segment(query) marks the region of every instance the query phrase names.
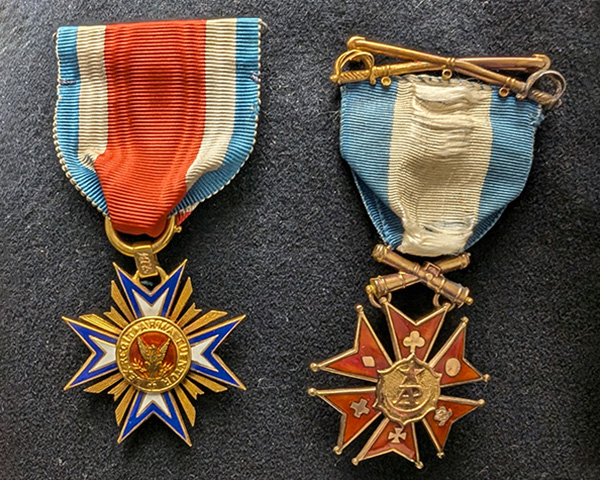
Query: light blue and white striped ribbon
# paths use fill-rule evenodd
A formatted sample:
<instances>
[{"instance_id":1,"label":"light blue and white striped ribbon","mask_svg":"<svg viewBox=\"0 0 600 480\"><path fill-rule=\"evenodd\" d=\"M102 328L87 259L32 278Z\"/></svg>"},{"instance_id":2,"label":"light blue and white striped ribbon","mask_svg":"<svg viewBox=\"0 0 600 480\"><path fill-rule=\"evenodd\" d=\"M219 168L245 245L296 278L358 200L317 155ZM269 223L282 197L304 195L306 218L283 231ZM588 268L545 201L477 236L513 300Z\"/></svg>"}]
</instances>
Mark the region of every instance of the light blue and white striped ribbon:
<instances>
[{"instance_id":1,"label":"light blue and white striped ribbon","mask_svg":"<svg viewBox=\"0 0 600 480\"><path fill-rule=\"evenodd\" d=\"M342 87L341 153L351 167L362 199L373 222L384 242L404 253L431 257L460 253L480 239L495 223L509 202L515 199L523 189L531 167L535 132L543 117L540 105L530 100L517 101L514 96L500 97L497 87L468 80L455 79L445 80L427 75L407 75L393 78L389 87L367 82L350 83Z\"/></svg>"}]
</instances>

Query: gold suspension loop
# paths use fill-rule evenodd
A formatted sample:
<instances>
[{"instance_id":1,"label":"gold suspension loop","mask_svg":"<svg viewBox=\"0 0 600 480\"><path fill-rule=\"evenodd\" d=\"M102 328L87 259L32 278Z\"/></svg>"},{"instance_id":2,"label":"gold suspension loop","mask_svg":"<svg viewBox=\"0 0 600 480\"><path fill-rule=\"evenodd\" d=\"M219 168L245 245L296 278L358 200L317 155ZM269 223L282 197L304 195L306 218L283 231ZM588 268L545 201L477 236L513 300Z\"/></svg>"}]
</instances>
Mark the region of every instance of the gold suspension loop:
<instances>
[{"instance_id":1,"label":"gold suspension loop","mask_svg":"<svg viewBox=\"0 0 600 480\"><path fill-rule=\"evenodd\" d=\"M134 258L137 267L136 278L146 278L160 276L162 280L164 272L159 266L156 254L166 247L175 234L181 231L181 227L176 224L176 216L172 216L168 220L167 226L161 235L152 241L145 240L135 242L131 244L125 242L115 230L108 216L105 220L105 231L110 242L120 253Z\"/></svg>"},{"instance_id":2,"label":"gold suspension loop","mask_svg":"<svg viewBox=\"0 0 600 480\"><path fill-rule=\"evenodd\" d=\"M369 294L368 296L370 303L374 306L379 309L383 309L383 305L391 302L391 294L388 294L377 299L375 297L373 294Z\"/></svg>"},{"instance_id":3,"label":"gold suspension loop","mask_svg":"<svg viewBox=\"0 0 600 480\"><path fill-rule=\"evenodd\" d=\"M439 300L443 297L438 293L434 295L433 299L433 303L436 308L439 308L445 305L448 310L449 311L453 310L458 305L455 303L451 302L444 298L445 301L443 303Z\"/></svg>"},{"instance_id":4,"label":"gold suspension loop","mask_svg":"<svg viewBox=\"0 0 600 480\"><path fill-rule=\"evenodd\" d=\"M176 224L176 215L169 217L166 228L161 235L151 242L149 246L154 254L155 254L164 249L171 240L175 234L181 232L181 227ZM121 253L130 257L134 257L136 249L134 245L127 243L122 239L117 231L113 227L108 215L105 219L105 228L106 234L111 244Z\"/></svg>"},{"instance_id":5,"label":"gold suspension loop","mask_svg":"<svg viewBox=\"0 0 600 480\"><path fill-rule=\"evenodd\" d=\"M161 282L167 279L168 275L164 269L157 265L156 269L160 278ZM142 276L139 270L137 271L136 271L133 277L134 281L138 282L143 278L147 278Z\"/></svg>"}]
</instances>

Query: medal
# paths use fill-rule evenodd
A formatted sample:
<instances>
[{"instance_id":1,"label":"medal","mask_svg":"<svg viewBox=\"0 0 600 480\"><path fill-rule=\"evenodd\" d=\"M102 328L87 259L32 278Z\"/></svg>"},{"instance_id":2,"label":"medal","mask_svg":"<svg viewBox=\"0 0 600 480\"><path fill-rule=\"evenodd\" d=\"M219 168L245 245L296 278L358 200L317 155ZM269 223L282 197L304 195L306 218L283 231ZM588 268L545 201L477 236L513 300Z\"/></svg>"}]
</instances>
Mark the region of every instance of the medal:
<instances>
[{"instance_id":1,"label":"medal","mask_svg":"<svg viewBox=\"0 0 600 480\"><path fill-rule=\"evenodd\" d=\"M215 351L245 316L230 316L223 310L202 311L189 302L193 297L192 281L184 276L185 262L170 272L160 267L157 257L196 206L226 186L242 166L253 148L259 107L260 20L247 18L239 19L155 22L60 28L57 35L57 54L59 66L58 93L54 130L55 142L62 167L72 184L104 215L107 238L122 253L135 259L136 270L132 275L115 265L118 280L110 285L112 303L103 314L87 313L76 318L62 317L92 353L64 389L86 385L85 391L112 395L116 403L116 422L122 428L117 442L123 441L147 419L156 415L190 446L191 442L181 411L193 427L197 416L192 401L207 390L220 393L230 387L245 388ZM128 243L121 234L147 235L150 239Z\"/></svg>"},{"instance_id":2,"label":"medal","mask_svg":"<svg viewBox=\"0 0 600 480\"><path fill-rule=\"evenodd\" d=\"M371 279L365 289L372 305L383 311L389 329L393 351L390 355L376 335L361 305L356 306L358 317L353 346L345 352L310 366L315 372L320 370L362 380L363 386L325 390L312 388L307 392L322 399L342 415L335 453L339 454L372 425L374 429L352 461L356 465L363 460L389 453L396 453L422 468L414 425L421 423L442 458L451 427L467 414L484 405L485 401L451 396L451 386L487 380L465 357L467 317L463 317L452 334L436 343L442 324L451 311L473 303L469 289L445 277L448 273L469 266L470 256L464 252L492 227L508 204L522 192L532 163L534 133L542 118L542 108L557 105L566 85L563 76L550 68L550 60L542 54L526 58L446 58L353 37L348 42L348 50L337 59L331 79L341 86L341 154L349 164L364 205L384 243L374 248L373 259L392 268L395 272ZM421 283L433 290L433 311L421 318L412 318L391 303L393 292ZM375 65L374 53L401 59L399 63ZM540 78L549 79L554 87L550 93L538 87ZM399 253L432 258L421 264ZM350 61L362 65L357 71L343 69ZM523 73L523 79L506 75L504 71ZM442 72L439 76L424 72Z\"/></svg>"}]
</instances>

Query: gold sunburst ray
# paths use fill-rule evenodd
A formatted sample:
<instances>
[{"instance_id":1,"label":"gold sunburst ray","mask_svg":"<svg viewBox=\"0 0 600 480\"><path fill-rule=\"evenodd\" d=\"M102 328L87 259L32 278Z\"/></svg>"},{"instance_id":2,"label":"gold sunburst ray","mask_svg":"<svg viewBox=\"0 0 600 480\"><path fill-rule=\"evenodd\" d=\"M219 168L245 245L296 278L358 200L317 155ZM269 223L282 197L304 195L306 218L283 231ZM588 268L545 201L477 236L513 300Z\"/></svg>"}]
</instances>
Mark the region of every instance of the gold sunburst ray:
<instances>
[{"instance_id":1,"label":"gold sunburst ray","mask_svg":"<svg viewBox=\"0 0 600 480\"><path fill-rule=\"evenodd\" d=\"M100 393L102 392L116 383L120 380L124 380L122 374L118 372L84 389L84 391L92 393Z\"/></svg>"},{"instance_id":2,"label":"gold sunburst ray","mask_svg":"<svg viewBox=\"0 0 600 480\"><path fill-rule=\"evenodd\" d=\"M184 328L184 332L189 335L196 331L221 318L227 315L227 312L215 310L211 310L200 317L192 323Z\"/></svg>"},{"instance_id":3,"label":"gold sunburst ray","mask_svg":"<svg viewBox=\"0 0 600 480\"><path fill-rule=\"evenodd\" d=\"M87 314L83 315L80 315L80 319L85 322L101 330L114 334L118 335L121 333L122 329L116 326L112 323L103 318L98 315L94 314Z\"/></svg>"},{"instance_id":4,"label":"gold sunburst ray","mask_svg":"<svg viewBox=\"0 0 600 480\"><path fill-rule=\"evenodd\" d=\"M185 378L182 382L181 384L184 389L192 396L194 400L200 395L204 394L204 391L201 389L188 378Z\"/></svg>"},{"instance_id":5,"label":"gold sunburst ray","mask_svg":"<svg viewBox=\"0 0 600 480\"><path fill-rule=\"evenodd\" d=\"M176 304L169 316L171 320L177 323L179 318L193 291L192 283L190 278L188 277L182 289Z\"/></svg>"},{"instance_id":6,"label":"gold sunburst ray","mask_svg":"<svg viewBox=\"0 0 600 480\"><path fill-rule=\"evenodd\" d=\"M114 301L119 308L125 316L125 317L129 322L133 322L135 319L135 317L129 306L127 302L121 293L114 279L111 283L111 296Z\"/></svg>"},{"instance_id":7,"label":"gold sunburst ray","mask_svg":"<svg viewBox=\"0 0 600 480\"><path fill-rule=\"evenodd\" d=\"M203 311L201 309L197 309L195 303L193 303L182 316L178 319L177 324L180 328L183 328L198 315Z\"/></svg>"},{"instance_id":8,"label":"gold sunburst ray","mask_svg":"<svg viewBox=\"0 0 600 480\"><path fill-rule=\"evenodd\" d=\"M216 393L219 393L227 390L227 387L205 377L201 375L194 372L188 372L188 378L211 390Z\"/></svg>"},{"instance_id":9,"label":"gold sunburst ray","mask_svg":"<svg viewBox=\"0 0 600 480\"><path fill-rule=\"evenodd\" d=\"M104 315L112 321L122 329L126 328L128 324L127 320L113 307L111 307L110 311L106 312L104 312Z\"/></svg>"},{"instance_id":10,"label":"gold sunburst ray","mask_svg":"<svg viewBox=\"0 0 600 480\"><path fill-rule=\"evenodd\" d=\"M121 382L116 385L110 390L109 389L108 394L113 395L113 397L114 401L118 401L117 400L127 389L129 385L121 376L122 379Z\"/></svg>"},{"instance_id":11,"label":"gold sunburst ray","mask_svg":"<svg viewBox=\"0 0 600 480\"><path fill-rule=\"evenodd\" d=\"M177 397L191 425L194 426L195 424L196 412L194 407L182 388L179 385L174 388Z\"/></svg>"},{"instance_id":12,"label":"gold sunburst ray","mask_svg":"<svg viewBox=\"0 0 600 480\"><path fill-rule=\"evenodd\" d=\"M120 425L122 421L124 416L129 408L134 396L136 389L132 386L128 386L124 395L120 402L115 410L115 416L117 425Z\"/></svg>"}]
</instances>

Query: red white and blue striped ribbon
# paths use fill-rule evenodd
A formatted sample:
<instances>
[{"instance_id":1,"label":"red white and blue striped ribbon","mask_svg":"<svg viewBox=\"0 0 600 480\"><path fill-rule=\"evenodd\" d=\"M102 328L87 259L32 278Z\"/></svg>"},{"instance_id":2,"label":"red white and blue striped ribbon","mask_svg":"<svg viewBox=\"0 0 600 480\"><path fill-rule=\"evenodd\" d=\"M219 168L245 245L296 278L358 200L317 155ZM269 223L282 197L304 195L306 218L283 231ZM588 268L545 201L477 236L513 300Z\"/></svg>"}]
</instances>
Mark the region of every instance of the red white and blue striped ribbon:
<instances>
[{"instance_id":1,"label":"red white and blue striped ribbon","mask_svg":"<svg viewBox=\"0 0 600 480\"><path fill-rule=\"evenodd\" d=\"M251 152L254 145L259 107L260 34L261 22L255 18L154 22L58 28L57 53L59 65L58 97L55 120L55 141L61 162L70 180L90 202L111 219L116 230L124 233L157 236L164 230L168 216L176 214L180 222L200 203L226 186L237 173Z\"/></svg>"}]
</instances>

